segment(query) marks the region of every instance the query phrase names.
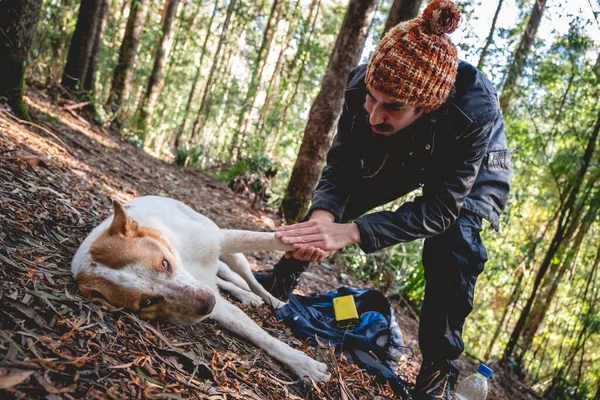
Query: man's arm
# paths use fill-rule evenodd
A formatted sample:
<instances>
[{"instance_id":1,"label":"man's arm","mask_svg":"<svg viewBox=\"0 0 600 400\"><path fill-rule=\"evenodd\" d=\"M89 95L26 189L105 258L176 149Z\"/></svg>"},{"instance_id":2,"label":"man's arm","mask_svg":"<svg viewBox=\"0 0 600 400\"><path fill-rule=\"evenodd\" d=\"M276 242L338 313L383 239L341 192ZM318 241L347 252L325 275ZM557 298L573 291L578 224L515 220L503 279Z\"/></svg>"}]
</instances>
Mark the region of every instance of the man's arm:
<instances>
[{"instance_id":1,"label":"man's arm","mask_svg":"<svg viewBox=\"0 0 600 400\"><path fill-rule=\"evenodd\" d=\"M363 216L355 220L360 230L360 247L367 253L402 242L434 236L449 228L456 220L463 205L474 183L487 148L491 131L501 119L499 115L497 119L477 129L467 136L466 150L461 155L457 155L461 159L453 159L454 164L441 171L439 190L416 198L414 201L405 203L393 212L389 211L377 212Z\"/></svg>"}]
</instances>

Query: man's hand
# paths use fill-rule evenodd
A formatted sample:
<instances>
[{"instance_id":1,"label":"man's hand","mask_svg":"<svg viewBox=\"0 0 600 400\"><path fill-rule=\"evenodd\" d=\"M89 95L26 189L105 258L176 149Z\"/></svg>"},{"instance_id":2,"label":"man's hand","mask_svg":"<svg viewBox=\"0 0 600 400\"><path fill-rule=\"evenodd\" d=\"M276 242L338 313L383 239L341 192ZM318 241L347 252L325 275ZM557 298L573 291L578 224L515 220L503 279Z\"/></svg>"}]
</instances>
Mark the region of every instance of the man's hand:
<instances>
[{"instance_id":1,"label":"man's hand","mask_svg":"<svg viewBox=\"0 0 600 400\"><path fill-rule=\"evenodd\" d=\"M328 212L324 211L316 215L312 215L310 220L307 222L281 227L275 232L275 237L279 239L284 243L293 245L297 250L292 254L286 253L286 257L294 256L294 258L306 261L320 261L326 257L326 251L334 251L355 243L360 243L360 233L357 224L339 224L333 222L333 216Z\"/></svg>"}]
</instances>

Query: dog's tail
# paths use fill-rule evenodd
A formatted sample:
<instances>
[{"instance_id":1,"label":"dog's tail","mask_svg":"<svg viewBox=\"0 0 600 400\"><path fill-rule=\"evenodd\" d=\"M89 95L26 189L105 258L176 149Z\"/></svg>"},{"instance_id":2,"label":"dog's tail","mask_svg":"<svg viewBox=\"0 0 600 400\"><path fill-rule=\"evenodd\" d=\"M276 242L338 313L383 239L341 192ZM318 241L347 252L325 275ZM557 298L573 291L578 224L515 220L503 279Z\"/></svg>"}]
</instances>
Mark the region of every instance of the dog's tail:
<instances>
[{"instance_id":1,"label":"dog's tail","mask_svg":"<svg viewBox=\"0 0 600 400\"><path fill-rule=\"evenodd\" d=\"M292 245L282 243L280 240L275 238L274 233L270 232L258 232L238 230L220 230L224 234L221 251L221 254L226 254L243 253L264 250L270 250L289 251L294 250Z\"/></svg>"}]
</instances>

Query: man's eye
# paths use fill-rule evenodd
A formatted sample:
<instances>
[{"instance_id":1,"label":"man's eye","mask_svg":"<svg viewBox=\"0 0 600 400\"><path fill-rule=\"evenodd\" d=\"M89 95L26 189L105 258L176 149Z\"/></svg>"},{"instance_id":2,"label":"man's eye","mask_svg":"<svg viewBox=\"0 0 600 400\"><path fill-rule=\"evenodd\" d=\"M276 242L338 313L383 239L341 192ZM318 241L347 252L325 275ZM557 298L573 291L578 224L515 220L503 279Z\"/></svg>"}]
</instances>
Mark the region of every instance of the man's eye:
<instances>
[{"instance_id":1,"label":"man's eye","mask_svg":"<svg viewBox=\"0 0 600 400\"><path fill-rule=\"evenodd\" d=\"M165 259L162 260L162 265L165 270L165 271L170 272L171 270L171 265L169 261Z\"/></svg>"},{"instance_id":2,"label":"man's eye","mask_svg":"<svg viewBox=\"0 0 600 400\"><path fill-rule=\"evenodd\" d=\"M140 309L147 308L157 304L160 299L160 297L155 297L153 298L148 298L141 301L139 305Z\"/></svg>"}]
</instances>

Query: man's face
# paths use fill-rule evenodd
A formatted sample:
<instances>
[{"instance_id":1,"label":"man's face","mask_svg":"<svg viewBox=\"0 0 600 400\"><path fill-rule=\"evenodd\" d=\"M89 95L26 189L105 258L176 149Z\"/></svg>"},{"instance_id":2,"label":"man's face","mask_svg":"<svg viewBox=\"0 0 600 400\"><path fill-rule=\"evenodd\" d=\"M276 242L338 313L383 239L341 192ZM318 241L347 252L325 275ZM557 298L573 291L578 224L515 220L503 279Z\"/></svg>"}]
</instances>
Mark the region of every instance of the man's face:
<instances>
[{"instance_id":1,"label":"man's face","mask_svg":"<svg viewBox=\"0 0 600 400\"><path fill-rule=\"evenodd\" d=\"M389 137L406 128L419 118L423 113L431 111L427 108L418 109L415 107L400 103L385 94L370 87L367 87L367 93L365 103L365 109L369 115L368 120L371 126L373 133L381 137Z\"/></svg>"}]
</instances>

